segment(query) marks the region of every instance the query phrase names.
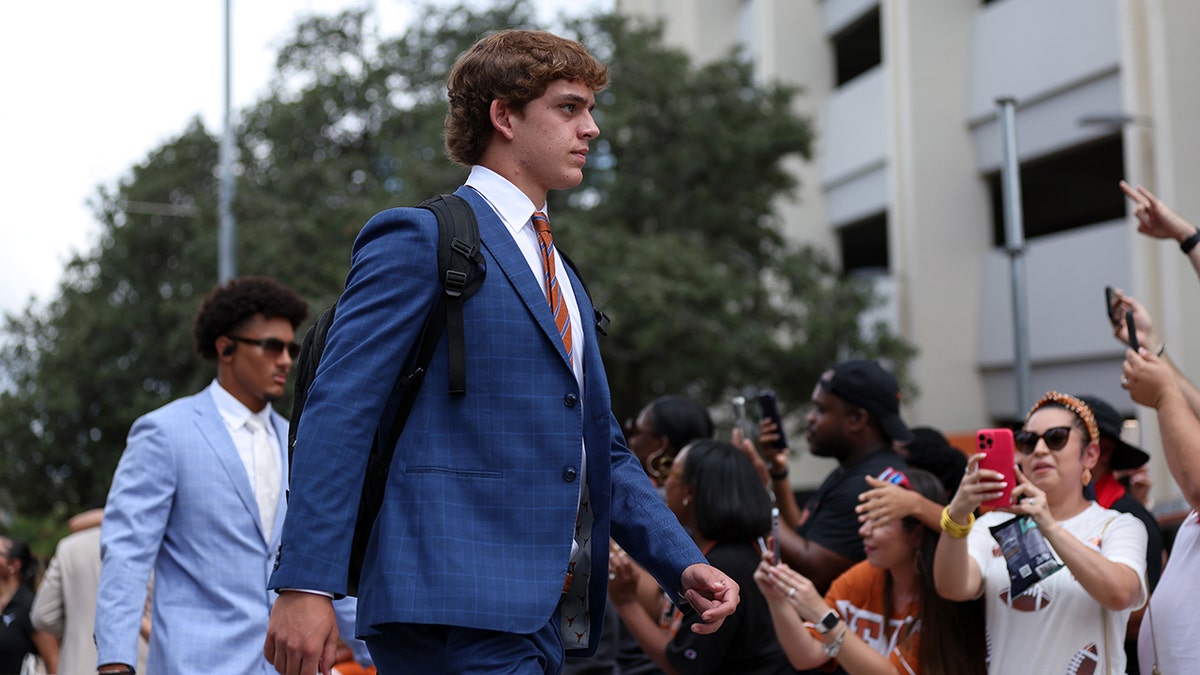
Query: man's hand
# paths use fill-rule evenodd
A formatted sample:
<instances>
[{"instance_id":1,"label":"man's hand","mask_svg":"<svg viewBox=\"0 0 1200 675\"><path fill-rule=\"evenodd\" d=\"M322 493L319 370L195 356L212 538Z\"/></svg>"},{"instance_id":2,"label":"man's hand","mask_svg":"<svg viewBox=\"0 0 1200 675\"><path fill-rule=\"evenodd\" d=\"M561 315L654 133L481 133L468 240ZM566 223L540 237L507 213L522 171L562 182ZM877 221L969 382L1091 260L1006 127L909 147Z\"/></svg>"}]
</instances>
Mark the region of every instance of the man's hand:
<instances>
[{"instance_id":1,"label":"man's hand","mask_svg":"<svg viewBox=\"0 0 1200 675\"><path fill-rule=\"evenodd\" d=\"M705 564L693 564L685 569L681 579L681 583L684 597L700 615L701 621L692 625L693 632L700 634L712 634L723 624L724 619L735 611L740 600L740 589L737 583L715 567Z\"/></svg>"},{"instance_id":2,"label":"man's hand","mask_svg":"<svg viewBox=\"0 0 1200 675\"><path fill-rule=\"evenodd\" d=\"M323 595L298 591L283 591L272 608L264 650L265 659L272 663L281 675L312 675L317 672L328 675L334 665L339 639L336 618L331 599Z\"/></svg>"}]
</instances>

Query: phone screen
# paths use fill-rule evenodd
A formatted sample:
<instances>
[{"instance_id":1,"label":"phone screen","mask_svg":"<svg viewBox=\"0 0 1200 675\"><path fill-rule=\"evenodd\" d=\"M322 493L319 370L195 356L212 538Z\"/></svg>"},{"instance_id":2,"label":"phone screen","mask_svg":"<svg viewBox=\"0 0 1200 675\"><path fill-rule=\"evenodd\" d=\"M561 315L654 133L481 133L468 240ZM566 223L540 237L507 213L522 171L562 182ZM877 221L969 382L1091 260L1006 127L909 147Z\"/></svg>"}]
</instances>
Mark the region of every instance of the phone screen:
<instances>
[{"instance_id":1,"label":"phone screen","mask_svg":"<svg viewBox=\"0 0 1200 675\"><path fill-rule=\"evenodd\" d=\"M1015 460L1013 431L1006 428L980 429L977 435L977 445L979 452L986 454L979 464L979 468L993 470L999 472L1003 475L1006 486L1000 498L984 502L982 506L991 508L1006 507L1011 505L1011 492L1016 483L1014 467Z\"/></svg>"}]
</instances>

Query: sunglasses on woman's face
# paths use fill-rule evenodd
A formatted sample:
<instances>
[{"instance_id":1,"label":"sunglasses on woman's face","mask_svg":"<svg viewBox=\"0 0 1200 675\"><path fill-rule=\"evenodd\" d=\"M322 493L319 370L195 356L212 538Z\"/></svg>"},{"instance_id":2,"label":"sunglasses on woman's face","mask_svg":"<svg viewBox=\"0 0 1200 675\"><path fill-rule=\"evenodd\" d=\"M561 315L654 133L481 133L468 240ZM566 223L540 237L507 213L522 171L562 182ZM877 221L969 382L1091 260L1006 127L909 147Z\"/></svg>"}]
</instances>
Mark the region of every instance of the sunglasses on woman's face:
<instances>
[{"instance_id":1,"label":"sunglasses on woman's face","mask_svg":"<svg viewBox=\"0 0 1200 675\"><path fill-rule=\"evenodd\" d=\"M1052 451L1059 451L1066 445L1073 427L1067 426L1061 426L1048 429L1040 434L1032 431L1024 430L1014 434L1014 443L1017 450L1022 454L1028 455L1035 451L1039 440L1043 440L1047 448Z\"/></svg>"}]
</instances>

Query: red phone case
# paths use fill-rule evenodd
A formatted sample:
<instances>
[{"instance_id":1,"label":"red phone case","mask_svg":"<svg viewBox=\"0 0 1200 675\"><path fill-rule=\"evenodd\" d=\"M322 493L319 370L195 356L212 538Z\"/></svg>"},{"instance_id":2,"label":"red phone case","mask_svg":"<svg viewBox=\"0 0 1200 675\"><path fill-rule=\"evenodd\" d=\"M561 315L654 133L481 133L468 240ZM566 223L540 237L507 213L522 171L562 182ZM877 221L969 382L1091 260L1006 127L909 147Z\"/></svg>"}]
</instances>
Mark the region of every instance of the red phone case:
<instances>
[{"instance_id":1,"label":"red phone case","mask_svg":"<svg viewBox=\"0 0 1200 675\"><path fill-rule=\"evenodd\" d=\"M982 502L982 506L991 508L1006 507L1011 505L1011 493L1016 484L1014 465L1015 460L1013 431L1006 428L997 428L993 429L980 429L977 435L977 447L979 452L986 453L984 458L979 462L979 468L997 471L1004 475L1004 480L1007 484L1002 495L999 499Z\"/></svg>"}]
</instances>

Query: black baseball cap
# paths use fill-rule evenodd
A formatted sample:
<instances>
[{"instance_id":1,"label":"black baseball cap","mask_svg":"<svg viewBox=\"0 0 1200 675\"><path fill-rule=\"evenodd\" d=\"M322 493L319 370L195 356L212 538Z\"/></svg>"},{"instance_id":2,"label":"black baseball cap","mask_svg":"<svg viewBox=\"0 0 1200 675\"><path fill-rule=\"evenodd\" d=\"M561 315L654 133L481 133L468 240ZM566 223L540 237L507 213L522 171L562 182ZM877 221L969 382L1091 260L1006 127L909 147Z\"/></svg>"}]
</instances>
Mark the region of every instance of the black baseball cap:
<instances>
[{"instance_id":1,"label":"black baseball cap","mask_svg":"<svg viewBox=\"0 0 1200 675\"><path fill-rule=\"evenodd\" d=\"M901 393L895 377L873 360L856 359L842 362L822 374L818 384L821 388L855 406L865 409L880 425L889 438L894 441L907 442L912 439L912 433L899 415Z\"/></svg>"},{"instance_id":2,"label":"black baseball cap","mask_svg":"<svg viewBox=\"0 0 1200 675\"><path fill-rule=\"evenodd\" d=\"M1110 463L1113 470L1125 470L1137 468L1149 461L1150 455L1143 450L1128 443L1121 438L1121 432L1124 422L1123 416L1112 406L1103 400L1091 395L1075 396L1082 401L1092 410L1101 436L1109 438L1116 442Z\"/></svg>"}]
</instances>

